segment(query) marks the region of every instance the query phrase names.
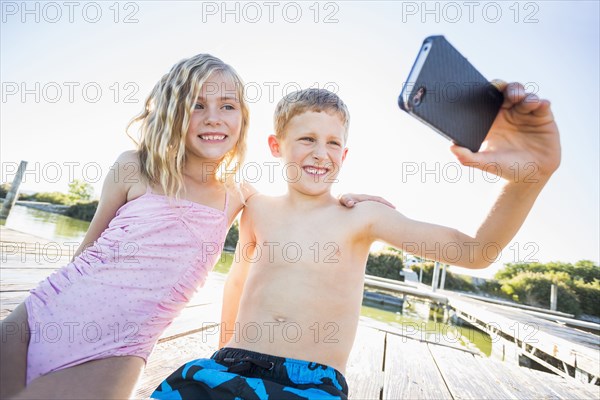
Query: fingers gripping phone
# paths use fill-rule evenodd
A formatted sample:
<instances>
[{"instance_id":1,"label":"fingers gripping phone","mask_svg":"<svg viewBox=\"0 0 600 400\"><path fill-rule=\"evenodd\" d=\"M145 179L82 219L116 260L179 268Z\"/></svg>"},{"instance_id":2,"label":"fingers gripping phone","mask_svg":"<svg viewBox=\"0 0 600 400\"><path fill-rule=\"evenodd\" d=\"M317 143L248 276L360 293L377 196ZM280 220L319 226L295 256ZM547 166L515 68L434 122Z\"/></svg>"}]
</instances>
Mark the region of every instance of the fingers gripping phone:
<instances>
[{"instance_id":1,"label":"fingers gripping phone","mask_svg":"<svg viewBox=\"0 0 600 400\"><path fill-rule=\"evenodd\" d=\"M486 79L442 36L431 36L425 39L407 80L404 85L398 101L400 108L427 125L456 144L468 148L475 153L479 150L503 102L503 95Z\"/></svg>"}]
</instances>

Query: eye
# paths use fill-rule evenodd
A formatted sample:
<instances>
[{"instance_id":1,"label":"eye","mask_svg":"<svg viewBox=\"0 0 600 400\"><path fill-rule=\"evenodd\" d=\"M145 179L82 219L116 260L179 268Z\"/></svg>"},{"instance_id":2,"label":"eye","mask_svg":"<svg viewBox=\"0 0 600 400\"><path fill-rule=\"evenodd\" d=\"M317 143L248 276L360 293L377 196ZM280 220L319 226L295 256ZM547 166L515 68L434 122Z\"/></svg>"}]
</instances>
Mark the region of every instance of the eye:
<instances>
[{"instance_id":1,"label":"eye","mask_svg":"<svg viewBox=\"0 0 600 400\"><path fill-rule=\"evenodd\" d=\"M316 140L314 138L308 137L303 137L298 140L304 141L313 142Z\"/></svg>"},{"instance_id":2,"label":"eye","mask_svg":"<svg viewBox=\"0 0 600 400\"><path fill-rule=\"evenodd\" d=\"M194 106L194 110L199 110L204 109L204 106L202 104L198 103L197 102Z\"/></svg>"},{"instance_id":3,"label":"eye","mask_svg":"<svg viewBox=\"0 0 600 400\"><path fill-rule=\"evenodd\" d=\"M337 141L330 141L329 144L332 144L336 146L341 146L341 143Z\"/></svg>"},{"instance_id":4,"label":"eye","mask_svg":"<svg viewBox=\"0 0 600 400\"><path fill-rule=\"evenodd\" d=\"M223 108L226 110L235 110L235 107L233 105L228 104L224 105L223 105L222 109Z\"/></svg>"}]
</instances>

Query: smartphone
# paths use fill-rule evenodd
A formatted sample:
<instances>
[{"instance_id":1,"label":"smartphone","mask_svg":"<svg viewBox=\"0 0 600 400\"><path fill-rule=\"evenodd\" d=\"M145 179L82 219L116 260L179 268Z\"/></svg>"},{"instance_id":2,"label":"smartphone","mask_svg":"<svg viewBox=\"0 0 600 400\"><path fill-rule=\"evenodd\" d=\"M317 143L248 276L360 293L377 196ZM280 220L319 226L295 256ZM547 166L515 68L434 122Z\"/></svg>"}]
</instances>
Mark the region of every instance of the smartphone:
<instances>
[{"instance_id":1,"label":"smartphone","mask_svg":"<svg viewBox=\"0 0 600 400\"><path fill-rule=\"evenodd\" d=\"M503 101L503 95L486 79L442 36L430 36L425 39L400 95L398 101L400 108L427 125L456 144L468 148L474 152L478 151L498 113Z\"/></svg>"}]
</instances>

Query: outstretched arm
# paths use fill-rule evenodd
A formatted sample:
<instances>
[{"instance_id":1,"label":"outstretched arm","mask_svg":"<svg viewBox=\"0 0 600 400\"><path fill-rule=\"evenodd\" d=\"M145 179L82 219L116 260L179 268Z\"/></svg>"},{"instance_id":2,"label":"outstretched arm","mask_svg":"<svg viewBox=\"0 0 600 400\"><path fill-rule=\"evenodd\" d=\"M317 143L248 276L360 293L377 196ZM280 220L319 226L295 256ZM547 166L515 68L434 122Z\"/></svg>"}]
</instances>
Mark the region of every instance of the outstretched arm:
<instances>
[{"instance_id":1,"label":"outstretched arm","mask_svg":"<svg viewBox=\"0 0 600 400\"><path fill-rule=\"evenodd\" d=\"M498 88L504 92L505 101L479 152L474 154L468 149L454 145L450 148L462 164L497 174L508 181L474 238L450 228L415 221L379 206L370 229L374 238L386 241L409 252L423 257L469 268L482 268L488 266L493 260L488 253L494 254L505 247L518 231L527 216L540 192L561 162L559 134L548 100L541 100L532 94L526 94L521 84L497 82Z\"/></svg>"}]
</instances>

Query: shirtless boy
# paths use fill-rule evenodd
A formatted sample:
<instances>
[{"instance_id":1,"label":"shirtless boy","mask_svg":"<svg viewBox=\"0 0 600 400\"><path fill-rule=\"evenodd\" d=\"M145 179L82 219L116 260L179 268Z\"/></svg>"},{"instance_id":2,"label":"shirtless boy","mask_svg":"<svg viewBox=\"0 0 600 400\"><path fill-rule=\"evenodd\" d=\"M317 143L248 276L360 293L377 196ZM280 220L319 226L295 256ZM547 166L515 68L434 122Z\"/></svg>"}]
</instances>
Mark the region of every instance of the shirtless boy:
<instances>
[{"instance_id":1,"label":"shirtless boy","mask_svg":"<svg viewBox=\"0 0 600 400\"><path fill-rule=\"evenodd\" d=\"M347 398L348 389L343 374L354 340L359 318L366 262L371 244L377 240L386 242L397 248L405 249L409 243L411 253L432 258L432 249L453 248L457 251L438 251L434 258L441 262L469 268L486 268L491 262L482 250L491 244L503 249L518 231L540 192L560 163L559 135L548 101L526 94L522 85L499 83L506 100L487 137L482 151L475 153L458 146L450 147L460 162L482 168L493 161L499 165L498 174L508 181L474 237L447 227L411 220L392 208L373 202L363 202L350 209L342 207L329 191L347 154L346 144L349 121L348 109L336 95L325 90L310 89L288 95L280 101L275 112L275 133L268 140L272 155L282 158L289 173L287 194L280 197L257 195L250 198L241 218L238 250L225 286L220 345L226 345L209 359L194 360L184 365L163 382L153 394L154 398L256 399ZM514 167L529 168L532 162L537 166L536 176L526 182L514 180Z\"/></svg>"}]
</instances>

